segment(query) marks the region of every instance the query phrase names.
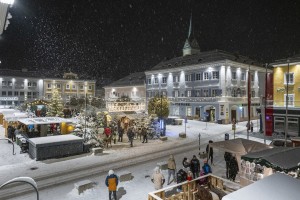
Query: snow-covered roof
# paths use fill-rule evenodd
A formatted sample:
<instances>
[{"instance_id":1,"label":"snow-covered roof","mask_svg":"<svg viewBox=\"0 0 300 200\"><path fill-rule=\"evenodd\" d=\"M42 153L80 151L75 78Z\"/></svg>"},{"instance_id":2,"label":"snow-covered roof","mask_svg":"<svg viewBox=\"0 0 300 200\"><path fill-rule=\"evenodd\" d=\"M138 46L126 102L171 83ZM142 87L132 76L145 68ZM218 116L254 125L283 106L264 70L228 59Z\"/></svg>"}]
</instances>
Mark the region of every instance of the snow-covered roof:
<instances>
[{"instance_id":1,"label":"snow-covered roof","mask_svg":"<svg viewBox=\"0 0 300 200\"><path fill-rule=\"evenodd\" d=\"M145 83L145 73L143 72L135 72L137 73L133 73L112 83L104 87L104 88L113 87L120 87L131 86L144 85Z\"/></svg>"},{"instance_id":2,"label":"snow-covered roof","mask_svg":"<svg viewBox=\"0 0 300 200\"><path fill-rule=\"evenodd\" d=\"M10 115L8 114L12 115L10 114L21 112L19 110L11 109L0 109L0 113L4 115Z\"/></svg>"},{"instance_id":3,"label":"snow-covered roof","mask_svg":"<svg viewBox=\"0 0 300 200\"><path fill-rule=\"evenodd\" d=\"M18 121L26 125L35 124L48 124L59 123L68 122L72 123L73 121L72 119L68 118L52 117L40 117L36 118L27 118L19 119Z\"/></svg>"},{"instance_id":4,"label":"snow-covered roof","mask_svg":"<svg viewBox=\"0 0 300 200\"><path fill-rule=\"evenodd\" d=\"M73 135L60 135L56 136L41 137L31 138L30 137L29 142L32 144L36 144L34 145L41 144L45 144L54 143L70 141L82 141L84 140L80 137Z\"/></svg>"}]
</instances>

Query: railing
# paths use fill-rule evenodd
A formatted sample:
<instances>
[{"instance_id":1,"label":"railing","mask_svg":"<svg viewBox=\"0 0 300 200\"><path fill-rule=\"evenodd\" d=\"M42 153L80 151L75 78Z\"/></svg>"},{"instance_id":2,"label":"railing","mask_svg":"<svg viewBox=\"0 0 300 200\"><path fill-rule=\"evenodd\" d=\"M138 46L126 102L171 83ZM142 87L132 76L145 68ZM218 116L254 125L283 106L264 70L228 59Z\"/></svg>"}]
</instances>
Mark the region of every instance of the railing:
<instances>
[{"instance_id":1,"label":"railing","mask_svg":"<svg viewBox=\"0 0 300 200\"><path fill-rule=\"evenodd\" d=\"M106 102L106 107L109 112L115 112L132 111L145 111L146 107L146 106L145 102Z\"/></svg>"},{"instance_id":2,"label":"railing","mask_svg":"<svg viewBox=\"0 0 300 200\"><path fill-rule=\"evenodd\" d=\"M170 186L153 192L148 193L148 200L175 200L179 199L190 200L196 200L200 198L196 196L200 193L198 193L199 184L197 184L197 182L201 182L206 179L206 183L202 184L201 187L202 188L208 192L212 192L219 196L219 200L223 198L221 197L236 190L240 188L240 185L236 183L227 180L212 174L210 174L200 177L199 177L191 181L186 181L182 183ZM181 191L174 194L167 195L168 191L175 191L173 190L179 186L181 186Z\"/></svg>"},{"instance_id":3,"label":"railing","mask_svg":"<svg viewBox=\"0 0 300 200\"><path fill-rule=\"evenodd\" d=\"M239 102L243 102L247 103L248 99L247 97L169 97L168 99L173 102L215 102L224 101ZM260 102L260 98L258 97L253 97L252 99L251 97L251 102L254 103L258 103Z\"/></svg>"}]
</instances>

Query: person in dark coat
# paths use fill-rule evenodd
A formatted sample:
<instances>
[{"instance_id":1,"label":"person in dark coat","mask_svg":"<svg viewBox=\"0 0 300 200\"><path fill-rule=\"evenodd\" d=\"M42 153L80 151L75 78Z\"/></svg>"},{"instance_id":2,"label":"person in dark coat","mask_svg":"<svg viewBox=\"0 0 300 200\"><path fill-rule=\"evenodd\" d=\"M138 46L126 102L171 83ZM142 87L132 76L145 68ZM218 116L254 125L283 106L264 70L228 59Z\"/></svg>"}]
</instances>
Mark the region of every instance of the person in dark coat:
<instances>
[{"instance_id":1,"label":"person in dark coat","mask_svg":"<svg viewBox=\"0 0 300 200\"><path fill-rule=\"evenodd\" d=\"M176 175L177 179L176 177L177 183L177 184L181 183L187 180L187 172L186 172L182 169L180 169L177 173ZM182 189L182 186L180 186L176 187L180 190Z\"/></svg>"},{"instance_id":2,"label":"person in dark coat","mask_svg":"<svg viewBox=\"0 0 300 200\"><path fill-rule=\"evenodd\" d=\"M132 126L131 128L129 128L127 133L130 144L130 147L133 147L133 144L134 134Z\"/></svg>"},{"instance_id":3,"label":"person in dark coat","mask_svg":"<svg viewBox=\"0 0 300 200\"><path fill-rule=\"evenodd\" d=\"M229 165L231 158L232 154L231 156L231 153L227 152L225 152L224 157L226 164L226 178L229 179Z\"/></svg>"},{"instance_id":4,"label":"person in dark coat","mask_svg":"<svg viewBox=\"0 0 300 200\"><path fill-rule=\"evenodd\" d=\"M123 137L124 129L120 127L118 130L118 142L122 142L123 141Z\"/></svg>"},{"instance_id":5,"label":"person in dark coat","mask_svg":"<svg viewBox=\"0 0 300 200\"><path fill-rule=\"evenodd\" d=\"M117 194L116 196L117 187L119 180L118 182L118 177L115 175L113 170L109 170L108 175L106 178L105 183L108 188L109 192L109 200L111 200L111 194L113 194L114 200L117 200Z\"/></svg>"},{"instance_id":6,"label":"person in dark coat","mask_svg":"<svg viewBox=\"0 0 300 200\"><path fill-rule=\"evenodd\" d=\"M146 127L143 127L141 131L141 135L143 136L143 140L142 143L147 143L148 141L147 135L147 131Z\"/></svg>"},{"instance_id":7,"label":"person in dark coat","mask_svg":"<svg viewBox=\"0 0 300 200\"><path fill-rule=\"evenodd\" d=\"M211 161L211 165L214 165L213 160L213 149L211 146L209 149L209 145L210 143L214 143L213 142L212 140L209 140L209 144L208 144L207 143L206 152L208 157L208 161L209 159Z\"/></svg>"},{"instance_id":8,"label":"person in dark coat","mask_svg":"<svg viewBox=\"0 0 300 200\"><path fill-rule=\"evenodd\" d=\"M190 168L190 169L193 174L193 178L195 178L199 177L200 167L200 163L196 156L197 155L193 155L193 157L191 161Z\"/></svg>"},{"instance_id":9,"label":"person in dark coat","mask_svg":"<svg viewBox=\"0 0 300 200\"><path fill-rule=\"evenodd\" d=\"M182 162L182 166L183 164L184 170L185 168L187 172L188 171L190 170L190 164L191 164L189 160L185 157L184 158Z\"/></svg>"},{"instance_id":10,"label":"person in dark coat","mask_svg":"<svg viewBox=\"0 0 300 200\"><path fill-rule=\"evenodd\" d=\"M229 179L233 181L234 183L237 174L238 174L239 169L237 161L235 156L231 156L231 158L229 162Z\"/></svg>"}]
</instances>

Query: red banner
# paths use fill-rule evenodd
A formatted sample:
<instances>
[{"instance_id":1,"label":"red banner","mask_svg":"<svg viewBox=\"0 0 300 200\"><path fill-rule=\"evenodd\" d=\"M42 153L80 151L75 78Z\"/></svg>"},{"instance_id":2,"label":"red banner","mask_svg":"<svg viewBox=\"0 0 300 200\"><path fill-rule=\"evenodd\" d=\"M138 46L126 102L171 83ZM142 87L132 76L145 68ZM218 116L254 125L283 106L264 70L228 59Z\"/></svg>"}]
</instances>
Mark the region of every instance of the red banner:
<instances>
[{"instance_id":1,"label":"red banner","mask_svg":"<svg viewBox=\"0 0 300 200\"><path fill-rule=\"evenodd\" d=\"M273 102L273 73L267 73L266 76L266 83L265 95L267 104L265 109L265 113L266 121L265 119L266 125L265 123L266 129L266 136L272 136L273 130L274 132L273 119L273 105L268 102Z\"/></svg>"}]
</instances>

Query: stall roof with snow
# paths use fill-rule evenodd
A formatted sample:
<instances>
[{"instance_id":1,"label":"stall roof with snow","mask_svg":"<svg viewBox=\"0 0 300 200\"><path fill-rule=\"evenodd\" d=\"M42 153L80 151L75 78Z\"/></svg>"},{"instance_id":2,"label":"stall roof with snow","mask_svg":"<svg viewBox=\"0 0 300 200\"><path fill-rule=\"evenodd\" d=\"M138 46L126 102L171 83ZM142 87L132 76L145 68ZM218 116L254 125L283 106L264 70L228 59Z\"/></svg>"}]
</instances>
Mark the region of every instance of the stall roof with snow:
<instances>
[{"instance_id":1,"label":"stall roof with snow","mask_svg":"<svg viewBox=\"0 0 300 200\"><path fill-rule=\"evenodd\" d=\"M276 173L261 180L251 184L243 188L229 194L223 197L222 200L252 200L256 199L271 200L281 199L294 200L299 200L300 194L300 180L281 173Z\"/></svg>"},{"instance_id":2,"label":"stall roof with snow","mask_svg":"<svg viewBox=\"0 0 300 200\"><path fill-rule=\"evenodd\" d=\"M62 123L66 122L64 123L72 123L75 121L72 119L68 118L52 117L38 117L36 118L27 118L19 119L18 121L26 125L43 124L49 124Z\"/></svg>"}]
</instances>

